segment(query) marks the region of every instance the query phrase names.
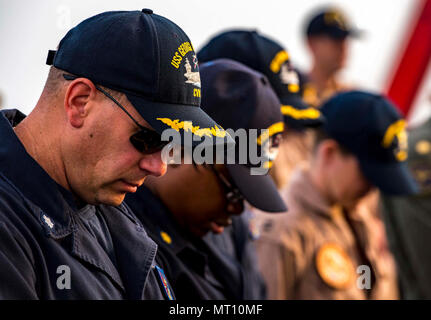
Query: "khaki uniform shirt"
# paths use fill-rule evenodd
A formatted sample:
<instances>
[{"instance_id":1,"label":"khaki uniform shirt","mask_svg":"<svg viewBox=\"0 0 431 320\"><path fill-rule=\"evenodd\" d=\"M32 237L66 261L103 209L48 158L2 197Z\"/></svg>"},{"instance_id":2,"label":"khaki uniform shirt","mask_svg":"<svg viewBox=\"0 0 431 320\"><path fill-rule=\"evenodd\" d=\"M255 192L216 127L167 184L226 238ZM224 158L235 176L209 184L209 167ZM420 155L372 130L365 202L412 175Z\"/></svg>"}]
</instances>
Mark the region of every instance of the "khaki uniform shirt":
<instances>
[{"instance_id":1,"label":"khaki uniform shirt","mask_svg":"<svg viewBox=\"0 0 431 320\"><path fill-rule=\"evenodd\" d=\"M303 100L308 104L316 108L320 108L321 105L335 94L342 91L346 91L351 88L347 85L343 84L333 79L326 88L325 87L322 91L318 91L313 82L309 81L303 84Z\"/></svg>"},{"instance_id":2,"label":"khaki uniform shirt","mask_svg":"<svg viewBox=\"0 0 431 320\"><path fill-rule=\"evenodd\" d=\"M307 170L302 168L294 172L286 197L289 212L280 214L257 213L255 223L261 232L260 237L256 242L260 268L267 284L268 299L396 299L398 295L394 262L388 250L379 242L381 223L364 209L344 214L340 207L330 206L312 184ZM362 265L369 266L369 272L363 269ZM367 283L371 286L368 290Z\"/></svg>"}]
</instances>

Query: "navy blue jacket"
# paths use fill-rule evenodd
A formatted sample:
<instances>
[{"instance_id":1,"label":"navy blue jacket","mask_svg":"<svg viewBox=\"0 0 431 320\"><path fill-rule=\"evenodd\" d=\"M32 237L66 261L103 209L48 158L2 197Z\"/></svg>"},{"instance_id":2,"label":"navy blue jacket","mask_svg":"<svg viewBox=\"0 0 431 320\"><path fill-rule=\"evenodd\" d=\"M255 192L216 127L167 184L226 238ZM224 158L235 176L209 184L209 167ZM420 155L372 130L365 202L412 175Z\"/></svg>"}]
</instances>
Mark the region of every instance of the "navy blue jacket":
<instances>
[{"instance_id":1,"label":"navy blue jacket","mask_svg":"<svg viewBox=\"0 0 431 320\"><path fill-rule=\"evenodd\" d=\"M238 300L263 300L267 298L266 291L266 286L259 270L257 255L254 242L254 238L251 234L249 226L249 218L244 211L241 215L232 217L232 224L224 229L223 233L219 234L209 233L203 239L212 254L216 256L215 263L218 263L215 267L223 270L226 272L221 272L219 276L222 282L229 286L229 291L234 292L234 298Z\"/></svg>"},{"instance_id":2,"label":"navy blue jacket","mask_svg":"<svg viewBox=\"0 0 431 320\"><path fill-rule=\"evenodd\" d=\"M202 239L193 237L176 223L171 213L161 201L147 188L143 186L134 194L129 194L126 198L126 202L141 221L152 238L158 245L157 260L164 269L178 300L226 300L265 299L265 288L263 280L258 270L256 257L254 253L248 228L241 217L234 217L234 224L226 229L221 235L209 234Z\"/></svg>"},{"instance_id":3,"label":"navy blue jacket","mask_svg":"<svg viewBox=\"0 0 431 320\"><path fill-rule=\"evenodd\" d=\"M12 129L25 116L16 110L0 111L0 299L164 299L165 291L155 268L154 258L158 247L147 235L142 225L125 205L117 207L87 205L78 209L71 193L60 186L29 156ZM75 223L74 214L97 210L102 215L109 229L115 253L115 265L101 246L81 224ZM70 281L65 280L66 275Z\"/></svg>"}]
</instances>

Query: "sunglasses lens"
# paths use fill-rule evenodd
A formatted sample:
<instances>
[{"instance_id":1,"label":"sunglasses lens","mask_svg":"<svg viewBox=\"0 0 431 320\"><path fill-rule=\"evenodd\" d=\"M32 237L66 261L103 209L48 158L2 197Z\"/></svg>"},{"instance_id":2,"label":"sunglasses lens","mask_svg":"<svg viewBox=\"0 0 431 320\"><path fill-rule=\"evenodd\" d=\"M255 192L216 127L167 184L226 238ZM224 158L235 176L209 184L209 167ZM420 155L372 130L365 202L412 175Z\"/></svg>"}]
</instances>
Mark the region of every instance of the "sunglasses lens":
<instances>
[{"instance_id":1,"label":"sunglasses lens","mask_svg":"<svg viewBox=\"0 0 431 320\"><path fill-rule=\"evenodd\" d=\"M160 135L156 132L152 130L147 129L143 129L130 137L130 141L135 148L139 151L143 153L149 154L154 153L159 151L168 144L168 141L162 141Z\"/></svg>"}]
</instances>

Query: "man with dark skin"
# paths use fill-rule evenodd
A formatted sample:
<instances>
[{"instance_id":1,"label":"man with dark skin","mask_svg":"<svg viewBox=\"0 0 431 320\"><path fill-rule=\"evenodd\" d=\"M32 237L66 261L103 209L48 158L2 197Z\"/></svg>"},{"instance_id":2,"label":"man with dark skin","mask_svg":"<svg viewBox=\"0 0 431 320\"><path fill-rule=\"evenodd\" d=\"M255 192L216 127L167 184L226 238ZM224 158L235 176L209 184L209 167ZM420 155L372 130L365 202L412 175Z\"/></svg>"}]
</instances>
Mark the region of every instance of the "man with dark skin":
<instances>
[{"instance_id":1,"label":"man with dark skin","mask_svg":"<svg viewBox=\"0 0 431 320\"><path fill-rule=\"evenodd\" d=\"M279 212L286 210L274 183L269 175L251 175L252 163L249 159L246 164L239 164L235 157L235 164L223 163L208 165L188 164L191 154L185 154L182 164L169 165L166 175L160 178L150 179L134 194L126 197L126 202L141 220L159 246L158 260L163 267L178 299L195 299L199 300L216 299L264 299L265 289L257 267L254 250L246 224L241 220L246 201L264 211ZM220 59L201 65L202 88L205 93L202 104L204 110L225 128L246 129L249 143L260 144L263 153L262 164L266 168L270 168L276 154L280 136L283 129L282 115L280 111L279 102L268 81L264 76L237 62L225 59ZM250 133L248 129L268 129L268 136L263 134L257 139ZM213 240L211 235L222 236ZM248 143L240 140L237 144Z\"/></svg>"}]
</instances>

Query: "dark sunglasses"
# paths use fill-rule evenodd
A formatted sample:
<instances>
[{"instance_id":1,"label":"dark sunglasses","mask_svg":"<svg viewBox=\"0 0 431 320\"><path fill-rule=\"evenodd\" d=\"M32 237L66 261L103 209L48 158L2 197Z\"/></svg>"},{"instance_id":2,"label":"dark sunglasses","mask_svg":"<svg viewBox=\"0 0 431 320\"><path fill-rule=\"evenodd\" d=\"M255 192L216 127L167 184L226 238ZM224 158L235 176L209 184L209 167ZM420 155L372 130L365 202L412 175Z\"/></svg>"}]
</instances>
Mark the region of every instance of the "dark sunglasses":
<instances>
[{"instance_id":1,"label":"dark sunglasses","mask_svg":"<svg viewBox=\"0 0 431 320\"><path fill-rule=\"evenodd\" d=\"M105 90L95 84L95 88L104 94L108 98L111 100L127 114L130 119L139 127L140 131L132 135L129 139L132 145L140 152L146 154L151 154L159 151L170 142L161 140L161 135L155 131L145 127L139 124L121 104L110 94ZM64 79L69 80L74 80L78 78L77 76L67 75L69 74L63 74Z\"/></svg>"},{"instance_id":2,"label":"dark sunglasses","mask_svg":"<svg viewBox=\"0 0 431 320\"><path fill-rule=\"evenodd\" d=\"M228 205L231 204L235 209L235 211L243 211L245 198L244 197L238 188L231 183L226 176L225 176L214 167L214 165L210 165L210 167L221 183L224 189L225 193L226 200Z\"/></svg>"}]
</instances>

